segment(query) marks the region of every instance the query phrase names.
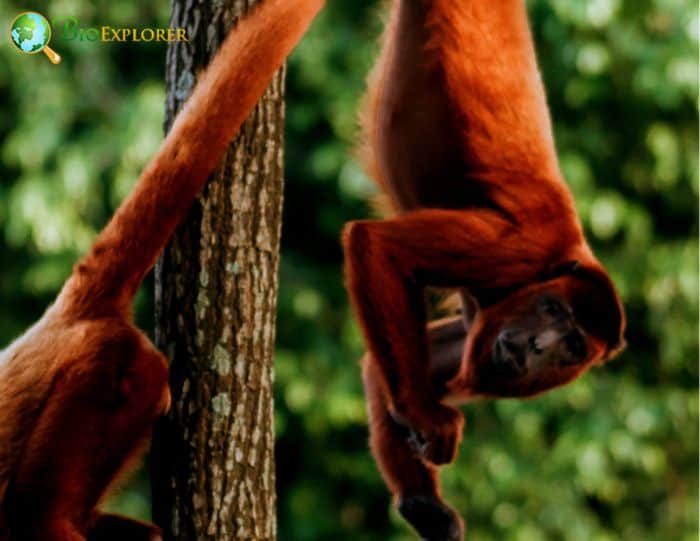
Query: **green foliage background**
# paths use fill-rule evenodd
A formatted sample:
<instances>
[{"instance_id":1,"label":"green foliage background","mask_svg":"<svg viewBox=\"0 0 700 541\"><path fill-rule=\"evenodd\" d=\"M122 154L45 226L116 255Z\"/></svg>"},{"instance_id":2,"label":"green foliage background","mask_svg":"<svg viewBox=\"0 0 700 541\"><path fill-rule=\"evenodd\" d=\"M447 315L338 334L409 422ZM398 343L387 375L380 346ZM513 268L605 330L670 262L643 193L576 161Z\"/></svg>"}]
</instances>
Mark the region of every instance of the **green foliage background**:
<instances>
[{"instance_id":1,"label":"green foliage background","mask_svg":"<svg viewBox=\"0 0 700 541\"><path fill-rule=\"evenodd\" d=\"M569 386L534 400L483 403L468 406L465 439L458 463L444 471L447 498L468 518L472 540L534 541L697 540L698 514L698 141L697 137L698 13L691 0L533 0L529 7L555 125L561 162L592 244L622 292L629 316L628 349L619 359ZM350 153L356 128L355 113L382 24L375 0L329 0L328 8L290 60L288 81L287 180L277 359L277 413L280 540L401 540L413 537L394 512L366 448L366 419L357 362L363 347L342 286L339 234L343 222L368 215L366 199L372 188ZM164 45L152 44L107 44L61 40L59 27L51 45L64 57L63 65L54 68L43 55L20 56L5 39L0 48L0 342L3 347L42 313L82 252L133 183L162 138ZM58 0L43 2L0 2L0 27L24 9L37 9L53 20L75 15L83 26L167 26L169 7L166 2ZM110 506L147 517L150 496L144 472L119 493ZM150 287L139 296L139 321L152 329Z\"/></svg>"}]
</instances>

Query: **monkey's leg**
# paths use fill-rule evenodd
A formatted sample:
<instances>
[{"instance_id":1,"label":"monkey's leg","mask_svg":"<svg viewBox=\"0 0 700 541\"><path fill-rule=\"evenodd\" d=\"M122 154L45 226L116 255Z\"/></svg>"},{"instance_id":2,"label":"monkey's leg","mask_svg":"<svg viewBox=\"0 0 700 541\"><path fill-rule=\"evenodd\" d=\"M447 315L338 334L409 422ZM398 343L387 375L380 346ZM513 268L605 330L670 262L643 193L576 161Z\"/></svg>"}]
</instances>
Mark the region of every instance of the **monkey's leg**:
<instances>
[{"instance_id":1,"label":"monkey's leg","mask_svg":"<svg viewBox=\"0 0 700 541\"><path fill-rule=\"evenodd\" d=\"M163 357L154 349L144 347L132 341L128 344L108 344L104 358L78 361L59 369L47 402L29 440L9 486L5 504L7 519L12 539L24 541L85 541L96 505L119 473L147 441L153 421L166 410L170 400L167 385L167 366Z\"/></svg>"},{"instance_id":2,"label":"monkey's leg","mask_svg":"<svg viewBox=\"0 0 700 541\"><path fill-rule=\"evenodd\" d=\"M427 329L428 351L430 366L431 381L436 392L441 397L446 391L446 383L458 374L462 363L464 348L468 330L469 317L474 317L464 311L462 314L443 318L429 322Z\"/></svg>"},{"instance_id":3,"label":"monkey's leg","mask_svg":"<svg viewBox=\"0 0 700 541\"><path fill-rule=\"evenodd\" d=\"M392 409L397 415L419 431L429 442L425 457L438 465L453 460L459 442L463 420L461 413L440 403L430 377L425 327L424 287L429 286L456 288L471 288L498 287L511 281L530 277L533 245L526 243L516 228L492 211L454 211L430 210L410 213L396 219L376 222L356 222L349 224L344 233L347 282L369 349L376 359L388 389Z\"/></svg>"},{"instance_id":4,"label":"monkey's leg","mask_svg":"<svg viewBox=\"0 0 700 541\"><path fill-rule=\"evenodd\" d=\"M98 513L89 528L87 536L87 541L159 541L162 539L160 529L148 523L131 519L117 515Z\"/></svg>"},{"instance_id":5,"label":"monkey's leg","mask_svg":"<svg viewBox=\"0 0 700 541\"><path fill-rule=\"evenodd\" d=\"M425 541L460 541L463 537L464 527L461 518L441 499L437 467L417 457L412 451L408 441L411 436L409 430L395 421L390 413L381 380L381 375L371 354L367 354L363 360L363 377L369 412L370 432L370 446L376 462L388 487L394 496L400 513L415 529Z\"/></svg>"}]
</instances>

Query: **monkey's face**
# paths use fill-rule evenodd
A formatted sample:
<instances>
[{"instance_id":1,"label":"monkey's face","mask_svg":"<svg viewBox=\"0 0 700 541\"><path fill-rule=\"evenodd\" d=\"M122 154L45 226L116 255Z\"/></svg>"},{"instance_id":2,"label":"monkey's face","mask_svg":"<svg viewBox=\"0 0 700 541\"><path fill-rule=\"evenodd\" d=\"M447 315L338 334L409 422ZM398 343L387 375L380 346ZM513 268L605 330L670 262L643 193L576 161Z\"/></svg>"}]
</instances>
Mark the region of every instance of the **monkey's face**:
<instances>
[{"instance_id":1,"label":"monkey's face","mask_svg":"<svg viewBox=\"0 0 700 541\"><path fill-rule=\"evenodd\" d=\"M575 320L572 309L565 299L553 293L546 293L534 300L530 309L521 316L504 324L493 343L491 361L487 371L493 375L516 376L551 367L577 365L585 361L588 355L588 347L586 335Z\"/></svg>"},{"instance_id":2,"label":"monkey's face","mask_svg":"<svg viewBox=\"0 0 700 541\"><path fill-rule=\"evenodd\" d=\"M624 325L616 297L603 302L601 289L574 277L566 277L528 287L485 309L478 316L467 340L466 361L470 386L476 394L501 397L514 396L530 396L567 383L572 380L592 365L603 360L620 349L622 329ZM614 348L606 341L605 336L616 336Z\"/></svg>"},{"instance_id":3,"label":"monkey's face","mask_svg":"<svg viewBox=\"0 0 700 541\"><path fill-rule=\"evenodd\" d=\"M483 360L477 367L477 380L483 391L490 394L523 396L537 393L569 381L578 375L597 355L599 348L577 321L567 300L555 291L545 291L531 297L525 305L521 304L517 314L504 322L482 347L490 343L490 351L486 349L481 356Z\"/></svg>"}]
</instances>

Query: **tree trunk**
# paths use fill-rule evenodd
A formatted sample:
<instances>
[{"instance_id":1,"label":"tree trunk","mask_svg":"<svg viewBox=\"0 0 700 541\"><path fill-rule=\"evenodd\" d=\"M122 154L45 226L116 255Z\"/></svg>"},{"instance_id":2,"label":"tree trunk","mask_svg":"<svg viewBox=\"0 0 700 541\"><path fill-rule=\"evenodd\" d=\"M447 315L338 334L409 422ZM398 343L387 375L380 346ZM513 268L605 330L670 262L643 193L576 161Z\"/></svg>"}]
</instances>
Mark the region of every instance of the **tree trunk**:
<instances>
[{"instance_id":1,"label":"tree trunk","mask_svg":"<svg viewBox=\"0 0 700 541\"><path fill-rule=\"evenodd\" d=\"M154 519L165 531L165 540L274 540L276 531L275 502L272 364L274 347L283 179L283 94L284 70L280 70L193 208L156 267L156 343L171 360L172 412L156 427L152 457ZM231 26L255 1L228 0L206 1L174 0L171 27L187 27L189 43L171 43L167 54L167 127L190 92L198 73L211 57Z\"/></svg>"}]
</instances>

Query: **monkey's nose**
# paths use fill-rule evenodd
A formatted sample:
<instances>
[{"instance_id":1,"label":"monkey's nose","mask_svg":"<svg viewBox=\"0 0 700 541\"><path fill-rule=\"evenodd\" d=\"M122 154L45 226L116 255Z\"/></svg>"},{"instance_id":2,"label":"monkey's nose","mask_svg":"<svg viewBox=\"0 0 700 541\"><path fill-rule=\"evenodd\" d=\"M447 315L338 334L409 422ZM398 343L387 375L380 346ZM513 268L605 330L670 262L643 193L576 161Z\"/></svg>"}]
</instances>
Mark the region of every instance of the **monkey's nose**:
<instances>
[{"instance_id":1,"label":"monkey's nose","mask_svg":"<svg viewBox=\"0 0 700 541\"><path fill-rule=\"evenodd\" d=\"M521 346L515 340L512 332L506 330L500 333L496 343L499 355L501 361L509 362L521 366L525 363L525 356Z\"/></svg>"},{"instance_id":2,"label":"monkey's nose","mask_svg":"<svg viewBox=\"0 0 700 541\"><path fill-rule=\"evenodd\" d=\"M514 354L520 349L514 339L512 331L504 330L498 335L497 342L499 346L507 353Z\"/></svg>"}]
</instances>

